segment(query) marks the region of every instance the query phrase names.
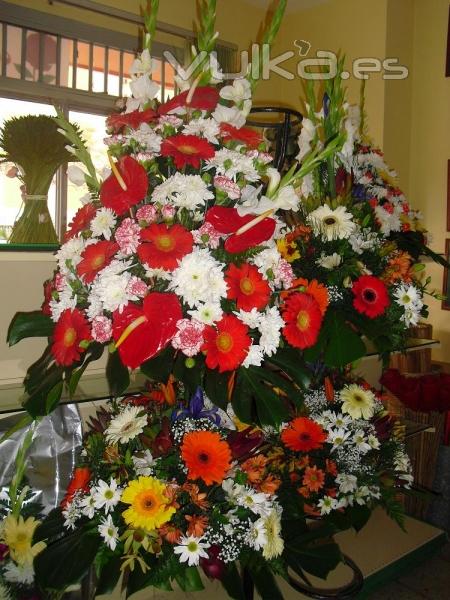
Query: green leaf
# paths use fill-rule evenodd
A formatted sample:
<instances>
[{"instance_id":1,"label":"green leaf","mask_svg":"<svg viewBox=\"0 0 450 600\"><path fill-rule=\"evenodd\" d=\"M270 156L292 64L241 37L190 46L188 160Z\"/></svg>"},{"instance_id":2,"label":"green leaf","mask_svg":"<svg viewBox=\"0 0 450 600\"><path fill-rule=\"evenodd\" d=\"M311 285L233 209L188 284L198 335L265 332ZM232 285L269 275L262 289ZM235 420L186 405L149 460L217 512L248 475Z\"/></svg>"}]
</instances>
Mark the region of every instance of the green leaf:
<instances>
[{"instance_id":1,"label":"green leaf","mask_svg":"<svg viewBox=\"0 0 450 600\"><path fill-rule=\"evenodd\" d=\"M334 313L329 315L326 333L328 340L324 355L324 361L327 366L332 367L344 367L352 362L361 358L366 355L366 348L360 336L347 325L341 315Z\"/></svg>"},{"instance_id":2,"label":"green leaf","mask_svg":"<svg viewBox=\"0 0 450 600\"><path fill-rule=\"evenodd\" d=\"M271 571L267 563L261 559L257 561L253 561L244 568L247 568L258 592L262 600L283 600L283 596Z\"/></svg>"},{"instance_id":3,"label":"green leaf","mask_svg":"<svg viewBox=\"0 0 450 600\"><path fill-rule=\"evenodd\" d=\"M96 587L96 596L104 594L107 595L112 594L117 585L121 575L120 569L122 560L120 556L115 556L102 567Z\"/></svg>"},{"instance_id":4,"label":"green leaf","mask_svg":"<svg viewBox=\"0 0 450 600\"><path fill-rule=\"evenodd\" d=\"M202 386L202 380L204 359L200 356L195 356L195 365L191 368L186 367L186 356L179 352L176 357L173 367L173 374L176 379L184 383L188 391L193 394L197 388L197 387Z\"/></svg>"},{"instance_id":5,"label":"green leaf","mask_svg":"<svg viewBox=\"0 0 450 600\"><path fill-rule=\"evenodd\" d=\"M130 383L130 380L128 368L122 363L118 351L109 354L106 370L106 374L109 386L110 392L113 397L118 397L127 389Z\"/></svg>"},{"instance_id":6,"label":"green leaf","mask_svg":"<svg viewBox=\"0 0 450 600\"><path fill-rule=\"evenodd\" d=\"M308 389L311 381L310 373L304 364L303 358L300 352L292 348L280 348L276 354L268 359L268 363L276 365L291 377L295 383L303 389Z\"/></svg>"},{"instance_id":7,"label":"green leaf","mask_svg":"<svg viewBox=\"0 0 450 600\"><path fill-rule=\"evenodd\" d=\"M235 562L231 563L228 563L226 570L221 579L221 583L230 598L234 600L246 600L246 596L244 590L242 578L237 568Z\"/></svg>"},{"instance_id":8,"label":"green leaf","mask_svg":"<svg viewBox=\"0 0 450 600\"><path fill-rule=\"evenodd\" d=\"M87 533L82 529L78 529L50 544L34 560L36 579L39 586L45 589L64 590L67 586L80 582L94 561L97 552L102 543L100 537L96 534Z\"/></svg>"},{"instance_id":9,"label":"green leaf","mask_svg":"<svg viewBox=\"0 0 450 600\"><path fill-rule=\"evenodd\" d=\"M51 336L55 325L49 316L44 314L40 311L34 311L32 312L18 312L13 318L9 326L7 337L7 341L11 347L23 339L33 337L47 337Z\"/></svg>"},{"instance_id":10,"label":"green leaf","mask_svg":"<svg viewBox=\"0 0 450 600\"><path fill-rule=\"evenodd\" d=\"M64 524L65 520L59 507L50 511L37 528L33 537L34 542L51 540L56 537L58 537L65 532Z\"/></svg>"},{"instance_id":11,"label":"green leaf","mask_svg":"<svg viewBox=\"0 0 450 600\"><path fill-rule=\"evenodd\" d=\"M165 383L168 379L173 370L173 352L172 348L168 347L151 359L144 362L140 367L141 372L152 380Z\"/></svg>"},{"instance_id":12,"label":"green leaf","mask_svg":"<svg viewBox=\"0 0 450 600\"><path fill-rule=\"evenodd\" d=\"M0 444L4 442L16 432L30 425L34 420L32 416L25 412L22 417L9 429L6 431L0 439Z\"/></svg>"},{"instance_id":13,"label":"green leaf","mask_svg":"<svg viewBox=\"0 0 450 600\"><path fill-rule=\"evenodd\" d=\"M85 354L84 362L83 362L82 366L72 372L69 380L68 387L69 393L71 397L73 396L80 380L88 365L92 362L99 359L102 355L104 350L104 346L96 342L90 344Z\"/></svg>"},{"instance_id":14,"label":"green leaf","mask_svg":"<svg viewBox=\"0 0 450 600\"><path fill-rule=\"evenodd\" d=\"M182 572L175 575L176 580L181 589L185 592L194 592L203 590L204 586L200 577L198 570L195 566L185 568Z\"/></svg>"},{"instance_id":15,"label":"green leaf","mask_svg":"<svg viewBox=\"0 0 450 600\"><path fill-rule=\"evenodd\" d=\"M33 386L27 378L24 383L26 391L24 402L24 407L33 418L44 416L53 410L59 400L61 395L59 386L62 382L64 368L53 363L40 374L39 384L36 384L33 380Z\"/></svg>"},{"instance_id":16,"label":"green leaf","mask_svg":"<svg viewBox=\"0 0 450 600\"><path fill-rule=\"evenodd\" d=\"M230 376L229 373L221 373L217 370L207 369L205 373L204 382L204 390L209 399L216 405L225 411L228 403L228 381Z\"/></svg>"},{"instance_id":17,"label":"green leaf","mask_svg":"<svg viewBox=\"0 0 450 600\"><path fill-rule=\"evenodd\" d=\"M64 382L61 380L56 383L51 390L47 394L45 406L46 414L49 414L55 409L59 402L61 397L64 385Z\"/></svg>"}]
</instances>

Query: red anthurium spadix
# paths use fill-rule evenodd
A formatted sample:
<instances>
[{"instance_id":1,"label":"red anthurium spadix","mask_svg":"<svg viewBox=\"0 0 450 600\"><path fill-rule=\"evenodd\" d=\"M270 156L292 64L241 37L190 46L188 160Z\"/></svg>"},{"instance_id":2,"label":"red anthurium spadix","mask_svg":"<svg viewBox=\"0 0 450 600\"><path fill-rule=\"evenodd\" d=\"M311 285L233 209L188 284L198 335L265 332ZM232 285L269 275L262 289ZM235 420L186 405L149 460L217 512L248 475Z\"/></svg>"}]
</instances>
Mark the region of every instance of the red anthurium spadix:
<instances>
[{"instance_id":1,"label":"red anthurium spadix","mask_svg":"<svg viewBox=\"0 0 450 600\"><path fill-rule=\"evenodd\" d=\"M120 314L117 310L113 315L113 335L122 363L131 368L138 368L142 363L151 358L167 346L177 331L176 324L178 320L182 319L182 311L180 302L177 296L171 293L152 292L146 296L141 307L131 303L126 306Z\"/></svg>"},{"instance_id":2,"label":"red anthurium spadix","mask_svg":"<svg viewBox=\"0 0 450 600\"><path fill-rule=\"evenodd\" d=\"M231 234L225 243L225 249L231 253L238 253L243 252L264 242L271 238L275 230L276 224L274 219L267 217L257 223L241 234L235 234L244 226L257 218L257 215L250 215L240 216L235 208L231 208L219 206L214 206L206 213L206 221L211 223L218 232L226 234Z\"/></svg>"},{"instance_id":3,"label":"red anthurium spadix","mask_svg":"<svg viewBox=\"0 0 450 600\"><path fill-rule=\"evenodd\" d=\"M100 190L100 199L102 203L106 208L110 208L119 216L127 212L133 206L144 199L148 190L148 180L146 171L143 166L129 156L125 156L120 158L116 166L122 180L120 182L113 172L103 183Z\"/></svg>"}]
</instances>

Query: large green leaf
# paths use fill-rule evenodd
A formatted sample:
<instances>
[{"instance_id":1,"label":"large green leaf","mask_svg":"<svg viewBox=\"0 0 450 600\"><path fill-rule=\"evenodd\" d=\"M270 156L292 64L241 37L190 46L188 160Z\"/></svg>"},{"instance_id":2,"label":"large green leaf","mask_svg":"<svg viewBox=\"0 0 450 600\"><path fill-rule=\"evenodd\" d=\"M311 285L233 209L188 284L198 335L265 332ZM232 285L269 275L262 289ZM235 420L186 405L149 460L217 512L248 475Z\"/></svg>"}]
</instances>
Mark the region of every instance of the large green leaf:
<instances>
[{"instance_id":1,"label":"large green leaf","mask_svg":"<svg viewBox=\"0 0 450 600\"><path fill-rule=\"evenodd\" d=\"M327 344L324 355L324 361L327 366L332 367L344 367L352 362L361 358L366 355L366 348L360 336L350 327L345 322L341 315L334 313L329 313L328 321L326 327Z\"/></svg>"},{"instance_id":2,"label":"large green leaf","mask_svg":"<svg viewBox=\"0 0 450 600\"><path fill-rule=\"evenodd\" d=\"M80 380L88 365L92 362L99 359L103 355L104 347L103 345L96 342L92 342L89 346L86 352L83 357L83 362L81 366L73 371L70 377L68 385L69 393L71 397L73 396Z\"/></svg>"},{"instance_id":3,"label":"large green leaf","mask_svg":"<svg viewBox=\"0 0 450 600\"><path fill-rule=\"evenodd\" d=\"M152 380L165 383L169 377L173 370L173 363L174 353L173 348L169 347L160 352L154 357L144 362L140 367L141 372Z\"/></svg>"},{"instance_id":4,"label":"large green leaf","mask_svg":"<svg viewBox=\"0 0 450 600\"><path fill-rule=\"evenodd\" d=\"M230 598L234 600L246 600L246 596L244 590L242 578L237 568L235 562L226 564L226 569L221 579L221 583Z\"/></svg>"},{"instance_id":5,"label":"large green leaf","mask_svg":"<svg viewBox=\"0 0 450 600\"><path fill-rule=\"evenodd\" d=\"M53 363L43 371L37 385L33 381L33 385L30 388L29 381L25 380L25 385L26 393L24 397L24 407L33 418L44 416L50 413L55 407L59 401L63 388L62 383L64 368Z\"/></svg>"},{"instance_id":6,"label":"large green leaf","mask_svg":"<svg viewBox=\"0 0 450 600\"><path fill-rule=\"evenodd\" d=\"M130 380L128 368L123 364L117 351L109 354L106 370L106 374L109 386L110 392L113 397L118 397L127 389L130 383Z\"/></svg>"},{"instance_id":7,"label":"large green leaf","mask_svg":"<svg viewBox=\"0 0 450 600\"><path fill-rule=\"evenodd\" d=\"M283 596L271 571L266 561L261 559L257 560L253 560L244 567L248 570L250 577L254 584L258 593L262 600L283 600Z\"/></svg>"},{"instance_id":8,"label":"large green leaf","mask_svg":"<svg viewBox=\"0 0 450 600\"><path fill-rule=\"evenodd\" d=\"M300 387L307 390L311 381L310 372L306 367L302 356L300 352L293 348L281 348L275 355L269 358L267 362L277 366L283 370Z\"/></svg>"},{"instance_id":9,"label":"large green leaf","mask_svg":"<svg viewBox=\"0 0 450 600\"><path fill-rule=\"evenodd\" d=\"M36 558L34 562L37 584L44 589L61 590L80 581L94 562L96 554L102 543L99 535L85 532L82 527L50 544Z\"/></svg>"},{"instance_id":10,"label":"large green leaf","mask_svg":"<svg viewBox=\"0 0 450 600\"><path fill-rule=\"evenodd\" d=\"M186 356L180 352L177 355L173 365L173 374L177 380L183 382L188 392L192 395L199 386L202 386L203 366L204 360L202 356L195 358L195 364L192 368L186 367Z\"/></svg>"},{"instance_id":11,"label":"large green leaf","mask_svg":"<svg viewBox=\"0 0 450 600\"><path fill-rule=\"evenodd\" d=\"M207 369L204 378L204 390L209 399L216 405L226 411L228 401L228 383L230 375L229 373L220 373L216 370Z\"/></svg>"},{"instance_id":12,"label":"large green leaf","mask_svg":"<svg viewBox=\"0 0 450 600\"><path fill-rule=\"evenodd\" d=\"M48 315L44 315L41 311L35 311L31 312L18 312L13 318L9 326L7 336L7 341L11 347L23 339L33 337L49 337L53 332L55 324Z\"/></svg>"},{"instance_id":13,"label":"large green leaf","mask_svg":"<svg viewBox=\"0 0 450 600\"><path fill-rule=\"evenodd\" d=\"M45 518L36 529L33 539L34 542L41 541L51 540L56 537L58 537L65 531L64 524L65 520L59 507L50 511Z\"/></svg>"},{"instance_id":14,"label":"large green leaf","mask_svg":"<svg viewBox=\"0 0 450 600\"><path fill-rule=\"evenodd\" d=\"M96 587L96 595L110 595L117 586L119 580L122 573L120 569L122 561L120 556L115 556L103 566L99 575Z\"/></svg>"},{"instance_id":15,"label":"large green leaf","mask_svg":"<svg viewBox=\"0 0 450 600\"><path fill-rule=\"evenodd\" d=\"M203 590L204 588L202 581L197 568L194 566L186 568L182 571L175 575L176 580L181 589L185 592L194 592Z\"/></svg>"}]
</instances>

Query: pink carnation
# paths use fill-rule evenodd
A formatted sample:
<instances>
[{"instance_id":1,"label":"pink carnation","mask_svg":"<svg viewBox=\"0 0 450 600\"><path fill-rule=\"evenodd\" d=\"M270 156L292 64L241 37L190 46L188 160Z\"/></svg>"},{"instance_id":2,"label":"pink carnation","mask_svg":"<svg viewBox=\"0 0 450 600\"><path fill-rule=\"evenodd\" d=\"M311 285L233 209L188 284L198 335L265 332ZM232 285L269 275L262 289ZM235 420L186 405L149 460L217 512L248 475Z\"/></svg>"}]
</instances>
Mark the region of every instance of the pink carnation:
<instances>
[{"instance_id":1,"label":"pink carnation","mask_svg":"<svg viewBox=\"0 0 450 600\"><path fill-rule=\"evenodd\" d=\"M273 158L270 153L264 152L259 152L258 150L254 149L247 152L246 155L251 158L255 159L255 158L260 162L264 164L268 164L272 162Z\"/></svg>"},{"instance_id":2,"label":"pink carnation","mask_svg":"<svg viewBox=\"0 0 450 600\"><path fill-rule=\"evenodd\" d=\"M239 199L241 195L241 191L238 185L233 181L229 178L225 176L216 176L214 179L214 186L221 191L226 193L230 199L235 200Z\"/></svg>"},{"instance_id":3,"label":"pink carnation","mask_svg":"<svg viewBox=\"0 0 450 600\"><path fill-rule=\"evenodd\" d=\"M112 321L104 316L95 316L92 322L92 336L94 340L100 343L106 343L111 339L112 335Z\"/></svg>"},{"instance_id":4,"label":"pink carnation","mask_svg":"<svg viewBox=\"0 0 450 600\"><path fill-rule=\"evenodd\" d=\"M54 280L54 287L57 291L62 292L64 289L66 285L66 280L64 276L64 275L59 272L58 271L55 275Z\"/></svg>"},{"instance_id":5,"label":"pink carnation","mask_svg":"<svg viewBox=\"0 0 450 600\"><path fill-rule=\"evenodd\" d=\"M186 356L191 357L199 353L204 342L203 335L204 325L194 319L182 319L177 322L177 332L171 341L172 345L175 349L181 350Z\"/></svg>"},{"instance_id":6,"label":"pink carnation","mask_svg":"<svg viewBox=\"0 0 450 600\"><path fill-rule=\"evenodd\" d=\"M205 222L199 229L192 231L192 233L195 243L199 244L203 244L208 246L214 249L218 247L221 238L221 234L217 231L211 223Z\"/></svg>"},{"instance_id":7,"label":"pink carnation","mask_svg":"<svg viewBox=\"0 0 450 600\"><path fill-rule=\"evenodd\" d=\"M140 232L141 230L138 224L131 218L125 218L116 231L115 238L119 246L121 252L126 255L130 255L136 252L140 239Z\"/></svg>"},{"instance_id":8,"label":"pink carnation","mask_svg":"<svg viewBox=\"0 0 450 600\"><path fill-rule=\"evenodd\" d=\"M142 280L136 276L132 276L129 281L127 287L127 292L132 295L141 298L147 294L148 288L147 284Z\"/></svg>"},{"instance_id":9,"label":"pink carnation","mask_svg":"<svg viewBox=\"0 0 450 600\"><path fill-rule=\"evenodd\" d=\"M173 126L171 127L177 128L181 125L183 124L183 120L176 116L177 115L173 115L167 114L169 115L164 115L160 117L158 124L159 125L155 129L159 129L166 125Z\"/></svg>"},{"instance_id":10,"label":"pink carnation","mask_svg":"<svg viewBox=\"0 0 450 600\"><path fill-rule=\"evenodd\" d=\"M148 223L152 223L157 220L158 212L157 208L153 205L149 204L143 206L137 210L136 217L138 221L145 221Z\"/></svg>"},{"instance_id":11,"label":"pink carnation","mask_svg":"<svg viewBox=\"0 0 450 600\"><path fill-rule=\"evenodd\" d=\"M164 220L172 220L175 214L175 207L171 205L164 205L161 209L162 216Z\"/></svg>"},{"instance_id":12,"label":"pink carnation","mask_svg":"<svg viewBox=\"0 0 450 600\"><path fill-rule=\"evenodd\" d=\"M294 280L294 275L292 267L285 259L280 259L277 270L276 276L276 280L283 285L284 289L288 289L291 287Z\"/></svg>"}]
</instances>

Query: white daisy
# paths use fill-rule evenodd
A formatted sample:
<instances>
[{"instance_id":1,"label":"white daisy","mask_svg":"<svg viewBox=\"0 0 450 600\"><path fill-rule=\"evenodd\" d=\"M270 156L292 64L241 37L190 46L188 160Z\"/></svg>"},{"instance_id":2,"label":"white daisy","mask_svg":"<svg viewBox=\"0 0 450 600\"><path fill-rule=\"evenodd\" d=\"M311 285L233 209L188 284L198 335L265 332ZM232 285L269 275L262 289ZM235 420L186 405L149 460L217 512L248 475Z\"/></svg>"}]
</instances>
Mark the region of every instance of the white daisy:
<instances>
[{"instance_id":1,"label":"white daisy","mask_svg":"<svg viewBox=\"0 0 450 600\"><path fill-rule=\"evenodd\" d=\"M326 255L322 253L320 258L316 260L316 264L326 269L331 270L339 266L342 262L342 258L339 254L335 253L330 255Z\"/></svg>"},{"instance_id":2,"label":"white daisy","mask_svg":"<svg viewBox=\"0 0 450 600\"><path fill-rule=\"evenodd\" d=\"M320 508L321 515L329 514L330 512L338 507L338 502L336 499L329 496L326 496L318 501L318 508Z\"/></svg>"},{"instance_id":3,"label":"white daisy","mask_svg":"<svg viewBox=\"0 0 450 600\"><path fill-rule=\"evenodd\" d=\"M219 303L204 303L206 304L199 303L197 310L187 310L188 314L194 319L203 323L207 325L211 325L221 319L223 315L223 311Z\"/></svg>"},{"instance_id":4,"label":"white daisy","mask_svg":"<svg viewBox=\"0 0 450 600\"><path fill-rule=\"evenodd\" d=\"M97 485L93 488L91 492L94 497L95 503L95 508L99 509L104 508L106 514L113 510L120 500L122 492L119 488L115 479L111 478L110 482L109 484L102 480L99 480Z\"/></svg>"},{"instance_id":5,"label":"white daisy","mask_svg":"<svg viewBox=\"0 0 450 600\"><path fill-rule=\"evenodd\" d=\"M354 434L352 440L357 448L361 454L365 454L372 449L366 438L363 430L359 429Z\"/></svg>"},{"instance_id":6,"label":"white daisy","mask_svg":"<svg viewBox=\"0 0 450 600\"><path fill-rule=\"evenodd\" d=\"M308 215L307 220L311 226L313 231L316 235L321 236L328 241L332 241L338 239L346 239L351 235L355 228L355 224L353 221L353 215L347 211L345 207L339 206L333 210L326 204L314 210Z\"/></svg>"},{"instance_id":7,"label":"white daisy","mask_svg":"<svg viewBox=\"0 0 450 600\"><path fill-rule=\"evenodd\" d=\"M108 517L103 517L98 527L98 531L104 540L107 546L113 551L115 550L119 536L119 532L118 529L114 523L111 515L106 516Z\"/></svg>"},{"instance_id":8,"label":"white daisy","mask_svg":"<svg viewBox=\"0 0 450 600\"><path fill-rule=\"evenodd\" d=\"M350 436L351 432L341 428L338 429L329 431L327 441L328 443L332 444L332 452L343 446Z\"/></svg>"},{"instance_id":9,"label":"white daisy","mask_svg":"<svg viewBox=\"0 0 450 600\"><path fill-rule=\"evenodd\" d=\"M88 494L81 499L80 504L81 511L83 515L88 517L89 519L93 519L95 514L96 509L95 504L95 499L92 494Z\"/></svg>"},{"instance_id":10,"label":"white daisy","mask_svg":"<svg viewBox=\"0 0 450 600\"><path fill-rule=\"evenodd\" d=\"M380 444L381 445L379 440L375 435L371 434L369 434L367 438L367 443L370 445L371 449L372 449L376 450L380 448Z\"/></svg>"},{"instance_id":11,"label":"white daisy","mask_svg":"<svg viewBox=\"0 0 450 600\"><path fill-rule=\"evenodd\" d=\"M253 548L258 551L267 545L267 534L265 524L265 519L259 518L258 520L252 523L248 532L247 537L247 543Z\"/></svg>"},{"instance_id":12,"label":"white daisy","mask_svg":"<svg viewBox=\"0 0 450 600\"><path fill-rule=\"evenodd\" d=\"M147 418L146 414L142 414L142 408L137 406L128 406L111 420L105 432L106 439L109 443L114 444L120 443L124 444L141 434L147 424Z\"/></svg>"},{"instance_id":13,"label":"white daisy","mask_svg":"<svg viewBox=\"0 0 450 600\"><path fill-rule=\"evenodd\" d=\"M203 537L187 536L183 536L180 540L180 544L174 547L174 553L180 555L178 560L182 563L187 562L189 566L198 566L201 557L208 558L208 554L205 550L210 547L209 543L203 541Z\"/></svg>"},{"instance_id":14,"label":"white daisy","mask_svg":"<svg viewBox=\"0 0 450 600\"><path fill-rule=\"evenodd\" d=\"M5 580L10 583L26 585L32 585L34 582L34 569L32 564L18 565L11 560L10 560L3 569L3 573L2 574Z\"/></svg>"},{"instance_id":15,"label":"white daisy","mask_svg":"<svg viewBox=\"0 0 450 600\"><path fill-rule=\"evenodd\" d=\"M272 510L272 506L268 495L262 492L257 492L248 486L241 486L236 492L236 503L247 508L255 514L262 516L268 516Z\"/></svg>"}]
</instances>

